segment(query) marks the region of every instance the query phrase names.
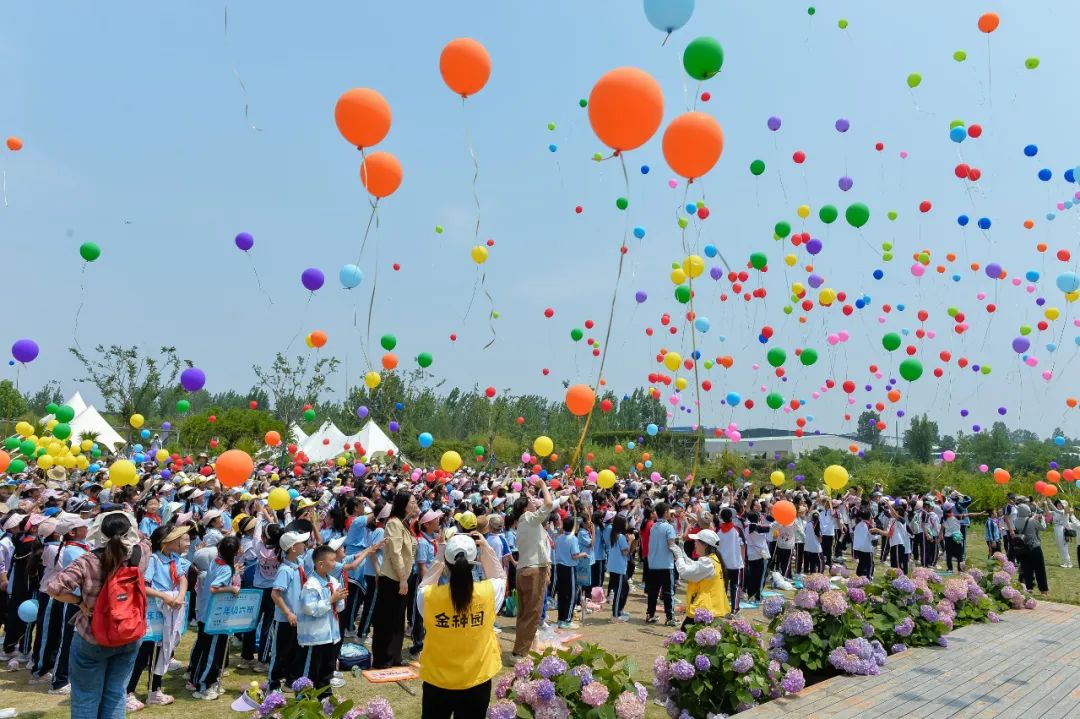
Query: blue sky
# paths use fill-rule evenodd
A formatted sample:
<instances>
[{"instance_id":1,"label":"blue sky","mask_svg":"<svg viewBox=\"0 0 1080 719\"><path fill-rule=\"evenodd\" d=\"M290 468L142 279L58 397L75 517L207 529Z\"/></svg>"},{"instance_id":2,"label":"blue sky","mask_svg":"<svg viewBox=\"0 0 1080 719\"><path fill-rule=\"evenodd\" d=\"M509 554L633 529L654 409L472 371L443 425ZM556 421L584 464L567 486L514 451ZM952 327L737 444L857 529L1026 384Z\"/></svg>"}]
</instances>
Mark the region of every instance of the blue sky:
<instances>
[{"instance_id":1,"label":"blue sky","mask_svg":"<svg viewBox=\"0 0 1080 719\"><path fill-rule=\"evenodd\" d=\"M658 136L627 156L631 184L629 218L614 207L624 185L617 163L589 160L601 148L578 102L606 70L630 64L652 72L665 92L665 124L693 104L696 85L681 69L681 50L697 35L714 35L725 48L724 71L701 87L713 96L697 108L713 114L725 129L724 157L689 195L708 204L712 216L688 235L694 247L713 243L737 266L758 250L769 255L765 302L719 301L722 283L699 282L696 308L713 326L699 341L704 357L734 356L734 368L702 371L714 389L702 395L704 422L791 428L799 415L824 432L852 428L842 415L879 400L900 356L882 351L882 333L918 328L917 309L926 308L935 339L917 343L927 372L895 406L910 413L926 411L948 431L1003 419L1012 427L1080 432L1063 399L1079 393L1073 308L1054 287L1054 276L1075 267L1053 259L1056 248L1077 252L1075 211L1046 222L1045 214L1074 191L1060 176L1078 160L1071 78L1077 61L1075 4L820 2L812 19L803 3L699 3L692 20L667 42L646 22L640 2L354 3L228 2L228 32L221 3L22 4L9 8L0 35L0 134L21 136L25 150L0 154L8 205L0 209L7 312L0 346L28 336L42 345L41 357L19 372L24 390L57 378L69 392L78 369L67 352L81 300L80 343L172 344L207 372L210 391L251 386L251 363L265 363L295 335L321 328L349 369L333 382L338 392L361 381L369 283L380 274L372 334L394 333L403 367L421 350L434 354L433 375L449 384L561 395L560 379L594 383L598 361L568 333L591 318L601 339L614 287L617 253L626 221L647 228L645 240L633 240L618 294L606 378L618 394L646 384L661 346L689 355L689 334L661 335L660 315L684 311L673 299L669 264L684 257L675 218L684 189L671 190ZM355 261L370 208L358 178L359 155L335 131L332 106L341 91L358 86L379 89L394 109L393 129L379 148L395 153L404 165L404 184L380 209L380 225L363 258L364 284L350 294L336 282L339 266ZM871 307L846 317L835 308L785 316L789 283L807 276L781 261L790 248L772 239L778 219L825 242L814 266L829 288L872 297ZM466 107L442 83L437 67L441 46L458 35L476 37L494 59L491 81ZM482 240L494 239L485 282L500 314L492 348L482 291L464 320L478 273L469 258L475 215L467 127L478 157ZM864 230L797 219L796 207L868 203L873 217ZM1047 332L1032 336L1039 367L1026 367L1009 346L1020 325L1040 319L1039 295L1063 312ZM1016 277L1033 268L1043 275L1034 294L966 268L993 261ZM788 382L753 367L773 345L788 350ZM766 411L761 387L810 402L798 414ZM983 125L983 137L956 146L947 136L953 118ZM838 389L811 399L828 377L860 385L851 408ZM312 265L326 272L328 283L309 300L299 274ZM984 172L970 192L952 175L959 158ZM1002 27L988 39L975 28L979 13L1000 11ZM910 274L913 251L932 251L931 270L920 281ZM83 270L77 246L89 240L102 246L102 258ZM756 401L757 408L732 410L720 402L729 390ZM794 362L795 348L816 347L822 358L810 369ZM944 309L964 311L972 328L958 337ZM232 244L240 230L256 237L250 262ZM956 366L959 356L994 367L989 377ZM943 277L932 269L951 250L958 258ZM852 339L831 349L825 336L843 329ZM760 157L769 169L754 179L747 166ZM768 347L756 340L764 324L776 331ZM894 242L894 261L881 261L882 242ZM274 303L258 292L251 260ZM845 194L836 183L846 173L856 185ZM913 92L904 81L914 71L924 80ZM994 221L989 233L973 227L983 215ZM765 127L773 114L784 119L779 133ZM1055 172L1049 184L1035 177L1042 166ZM832 128L841 116L852 124L844 135ZM1022 67L1029 55L1042 60L1035 72ZM951 366L936 360L941 349L953 352ZM880 381L869 376L872 362L887 374ZM795 150L807 152L806 165L792 164ZM962 212L974 219L964 230L955 221ZM1037 158L1022 155L1028 143L1039 145ZM882 303L906 306L885 316Z\"/></svg>"}]
</instances>

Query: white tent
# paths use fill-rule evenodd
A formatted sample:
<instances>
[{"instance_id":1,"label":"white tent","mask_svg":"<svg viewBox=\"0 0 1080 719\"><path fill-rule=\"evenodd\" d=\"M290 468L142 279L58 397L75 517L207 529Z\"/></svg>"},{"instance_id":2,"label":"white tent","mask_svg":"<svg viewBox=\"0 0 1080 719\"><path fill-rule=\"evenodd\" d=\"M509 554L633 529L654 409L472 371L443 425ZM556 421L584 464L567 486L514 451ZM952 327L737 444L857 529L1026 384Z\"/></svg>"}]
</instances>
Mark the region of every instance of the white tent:
<instances>
[{"instance_id":1,"label":"white tent","mask_svg":"<svg viewBox=\"0 0 1080 719\"><path fill-rule=\"evenodd\" d=\"M69 424L72 430L71 438L78 441L84 437L91 438L109 452L115 452L118 446L122 446L126 443L119 433L115 431L95 408L86 404L79 392L64 403L75 410L75 417ZM50 414L40 420L40 424L45 425L55 416Z\"/></svg>"},{"instance_id":2,"label":"white tent","mask_svg":"<svg viewBox=\"0 0 1080 719\"><path fill-rule=\"evenodd\" d=\"M351 444L358 442L361 444L369 458L379 454L386 454L387 450L393 450L395 456L400 456L399 448L383 431L373 420L369 420L358 433L345 439Z\"/></svg>"},{"instance_id":3,"label":"white tent","mask_svg":"<svg viewBox=\"0 0 1080 719\"><path fill-rule=\"evenodd\" d=\"M293 423L290 429L291 435L298 446L302 444L308 437L308 436L297 423Z\"/></svg>"},{"instance_id":4,"label":"white tent","mask_svg":"<svg viewBox=\"0 0 1080 719\"><path fill-rule=\"evenodd\" d=\"M344 445L349 439L332 422L327 421L315 432L308 436L299 443L298 449L305 453L311 462L321 462L342 454Z\"/></svg>"}]
</instances>

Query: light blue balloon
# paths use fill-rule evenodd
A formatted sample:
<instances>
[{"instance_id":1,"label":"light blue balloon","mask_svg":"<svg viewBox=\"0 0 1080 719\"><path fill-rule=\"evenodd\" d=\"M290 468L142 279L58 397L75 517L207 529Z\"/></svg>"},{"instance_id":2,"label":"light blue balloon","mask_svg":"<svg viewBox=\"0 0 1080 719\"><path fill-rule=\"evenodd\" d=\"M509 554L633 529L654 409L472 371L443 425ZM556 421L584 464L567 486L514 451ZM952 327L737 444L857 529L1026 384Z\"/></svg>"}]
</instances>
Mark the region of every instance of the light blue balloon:
<instances>
[{"instance_id":1,"label":"light blue balloon","mask_svg":"<svg viewBox=\"0 0 1080 719\"><path fill-rule=\"evenodd\" d=\"M88 467L88 472L93 473L100 471L100 465L95 463L96 464L90 464Z\"/></svg>"},{"instance_id":2,"label":"light blue balloon","mask_svg":"<svg viewBox=\"0 0 1080 719\"><path fill-rule=\"evenodd\" d=\"M902 328L900 333L904 336L908 336L910 334L910 330L907 328Z\"/></svg>"},{"instance_id":3,"label":"light blue balloon","mask_svg":"<svg viewBox=\"0 0 1080 719\"><path fill-rule=\"evenodd\" d=\"M141 453L135 453L133 457L133 461L138 464L140 464L146 461L145 455Z\"/></svg>"},{"instance_id":4,"label":"light blue balloon","mask_svg":"<svg viewBox=\"0 0 1080 719\"><path fill-rule=\"evenodd\" d=\"M1077 336L1074 340L1075 344L1078 346L1080 346L1080 336Z\"/></svg>"},{"instance_id":5,"label":"light blue balloon","mask_svg":"<svg viewBox=\"0 0 1080 719\"><path fill-rule=\"evenodd\" d=\"M729 392L726 397L726 401L729 405L733 406L738 406L741 402L741 397L738 393L734 392Z\"/></svg>"},{"instance_id":6,"label":"light blue balloon","mask_svg":"<svg viewBox=\"0 0 1080 719\"><path fill-rule=\"evenodd\" d=\"M1057 345L1054 343L1048 343L1046 346L1047 351L1051 353L1052 353L1057 350Z\"/></svg>"},{"instance_id":7,"label":"light blue balloon","mask_svg":"<svg viewBox=\"0 0 1080 719\"><path fill-rule=\"evenodd\" d=\"M1049 221L1053 221L1056 217L1056 214L1052 212L1048 212L1046 215L1046 219Z\"/></svg>"},{"instance_id":8,"label":"light blue balloon","mask_svg":"<svg viewBox=\"0 0 1080 719\"><path fill-rule=\"evenodd\" d=\"M1030 270L1026 272L1025 277L1029 282L1037 282L1040 277L1040 273L1034 270Z\"/></svg>"},{"instance_id":9,"label":"light blue balloon","mask_svg":"<svg viewBox=\"0 0 1080 719\"><path fill-rule=\"evenodd\" d=\"M1080 290L1080 279L1075 272L1068 271L1063 273L1057 277L1056 284L1059 290L1066 294Z\"/></svg>"},{"instance_id":10,"label":"light blue balloon","mask_svg":"<svg viewBox=\"0 0 1080 719\"><path fill-rule=\"evenodd\" d=\"M658 432L658 428L656 424L651 423L646 426L646 433L650 436L655 436Z\"/></svg>"},{"instance_id":11,"label":"light blue balloon","mask_svg":"<svg viewBox=\"0 0 1080 719\"><path fill-rule=\"evenodd\" d=\"M711 324L708 318L700 317L695 319L694 325L696 330L700 332L705 333L709 331Z\"/></svg>"},{"instance_id":12,"label":"light blue balloon","mask_svg":"<svg viewBox=\"0 0 1080 719\"><path fill-rule=\"evenodd\" d=\"M627 449L631 450L635 449L636 445L636 443L630 440L627 444Z\"/></svg>"},{"instance_id":13,"label":"light blue balloon","mask_svg":"<svg viewBox=\"0 0 1080 719\"><path fill-rule=\"evenodd\" d=\"M151 435L150 430L146 429L142 429L140 433L140 437L145 440L150 438Z\"/></svg>"},{"instance_id":14,"label":"light blue balloon","mask_svg":"<svg viewBox=\"0 0 1080 719\"><path fill-rule=\"evenodd\" d=\"M293 501L299 497L299 491L294 488L290 488L288 491L290 497Z\"/></svg>"},{"instance_id":15,"label":"light blue balloon","mask_svg":"<svg viewBox=\"0 0 1080 719\"><path fill-rule=\"evenodd\" d=\"M20 604L18 608L18 615L21 620L28 624L35 622L38 614L38 601L35 599L27 599Z\"/></svg>"},{"instance_id":16,"label":"light blue balloon","mask_svg":"<svg viewBox=\"0 0 1080 719\"><path fill-rule=\"evenodd\" d=\"M135 452L142 452L144 448L141 444L136 444L133 448Z\"/></svg>"},{"instance_id":17,"label":"light blue balloon","mask_svg":"<svg viewBox=\"0 0 1080 719\"><path fill-rule=\"evenodd\" d=\"M704 248L704 253L706 257L713 258L717 256L718 252L717 248L711 244L707 244Z\"/></svg>"},{"instance_id":18,"label":"light blue balloon","mask_svg":"<svg viewBox=\"0 0 1080 719\"><path fill-rule=\"evenodd\" d=\"M644 9L646 17L653 26L662 32L670 33L682 27L691 19L695 6L695 0L644 0Z\"/></svg>"},{"instance_id":19,"label":"light blue balloon","mask_svg":"<svg viewBox=\"0 0 1080 719\"><path fill-rule=\"evenodd\" d=\"M652 468L653 465L652 460L647 460L644 462L644 466L648 469ZM1080 486L1080 481L1078 481L1078 486Z\"/></svg>"},{"instance_id":20,"label":"light blue balloon","mask_svg":"<svg viewBox=\"0 0 1080 719\"><path fill-rule=\"evenodd\" d=\"M1058 446L1063 446L1065 443L1065 438L1062 436L1058 436L1054 437L1054 444Z\"/></svg>"},{"instance_id":21,"label":"light blue balloon","mask_svg":"<svg viewBox=\"0 0 1080 719\"><path fill-rule=\"evenodd\" d=\"M363 273L358 266L351 264L347 264L342 266L339 272L339 280L345 289L352 289L360 285L363 279Z\"/></svg>"},{"instance_id":22,"label":"light blue balloon","mask_svg":"<svg viewBox=\"0 0 1080 719\"><path fill-rule=\"evenodd\" d=\"M640 226L636 226L633 230L633 234L635 238L639 239L643 239L646 235L646 231L644 227Z\"/></svg>"},{"instance_id":23,"label":"light blue balloon","mask_svg":"<svg viewBox=\"0 0 1080 719\"><path fill-rule=\"evenodd\" d=\"M950 133L950 139L956 143L962 143L967 138L968 134L966 128L960 126L951 128Z\"/></svg>"},{"instance_id":24,"label":"light blue balloon","mask_svg":"<svg viewBox=\"0 0 1080 719\"><path fill-rule=\"evenodd\" d=\"M427 432L422 432L418 437L418 441L419 445L423 448L427 448L431 446L433 442L433 436Z\"/></svg>"}]
</instances>

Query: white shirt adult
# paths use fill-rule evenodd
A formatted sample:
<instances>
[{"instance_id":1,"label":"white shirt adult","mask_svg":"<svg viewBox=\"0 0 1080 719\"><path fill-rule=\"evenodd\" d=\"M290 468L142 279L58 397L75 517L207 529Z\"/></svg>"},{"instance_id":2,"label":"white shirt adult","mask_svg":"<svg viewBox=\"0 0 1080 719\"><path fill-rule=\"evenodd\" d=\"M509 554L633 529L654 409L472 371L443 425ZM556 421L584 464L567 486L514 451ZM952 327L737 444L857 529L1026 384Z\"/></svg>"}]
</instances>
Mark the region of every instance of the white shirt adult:
<instances>
[{"instance_id":1,"label":"white shirt adult","mask_svg":"<svg viewBox=\"0 0 1080 719\"><path fill-rule=\"evenodd\" d=\"M519 518L516 523L519 558L517 563L518 571L530 567L551 567L551 549L549 539L543 525L556 506L545 486L543 500L539 508L524 512Z\"/></svg>"}]
</instances>

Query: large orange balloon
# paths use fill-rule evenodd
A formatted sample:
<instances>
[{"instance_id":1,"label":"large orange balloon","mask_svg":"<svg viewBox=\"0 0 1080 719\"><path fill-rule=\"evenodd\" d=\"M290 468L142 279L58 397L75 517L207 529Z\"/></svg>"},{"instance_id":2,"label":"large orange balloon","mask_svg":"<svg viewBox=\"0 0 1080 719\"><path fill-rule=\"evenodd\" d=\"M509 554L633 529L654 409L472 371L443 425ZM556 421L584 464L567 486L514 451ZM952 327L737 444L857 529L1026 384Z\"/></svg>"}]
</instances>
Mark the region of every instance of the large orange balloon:
<instances>
[{"instance_id":1,"label":"large orange balloon","mask_svg":"<svg viewBox=\"0 0 1080 719\"><path fill-rule=\"evenodd\" d=\"M988 12L979 17L978 23L978 27L980 31L988 34L994 32L998 27L1000 23L1000 18L998 14L994 12Z\"/></svg>"},{"instance_id":2,"label":"large orange balloon","mask_svg":"<svg viewBox=\"0 0 1080 719\"><path fill-rule=\"evenodd\" d=\"M993 474L995 482L999 484L1006 484L1010 480L1011 476L1009 472L1004 469L998 468L995 469Z\"/></svg>"},{"instance_id":3,"label":"large orange balloon","mask_svg":"<svg viewBox=\"0 0 1080 719\"><path fill-rule=\"evenodd\" d=\"M388 352L382 356L381 363L384 369L389 371L395 369L398 364L398 358L392 353Z\"/></svg>"},{"instance_id":4,"label":"large orange balloon","mask_svg":"<svg viewBox=\"0 0 1080 719\"><path fill-rule=\"evenodd\" d=\"M14 152L20 151L23 147L23 141L19 138L15 136L9 136L6 141L6 145L8 149Z\"/></svg>"},{"instance_id":5,"label":"large orange balloon","mask_svg":"<svg viewBox=\"0 0 1080 719\"><path fill-rule=\"evenodd\" d=\"M784 500L780 500L773 505L772 510L772 514L775 520L782 526L789 526L795 521L797 512L795 507L790 501Z\"/></svg>"},{"instance_id":6,"label":"large orange balloon","mask_svg":"<svg viewBox=\"0 0 1080 719\"><path fill-rule=\"evenodd\" d=\"M367 88L355 88L342 93L335 107L335 121L342 136L351 144L360 148L372 147L384 139L390 130L391 122L391 109L384 97L375 90Z\"/></svg>"},{"instance_id":7,"label":"large orange balloon","mask_svg":"<svg viewBox=\"0 0 1080 719\"><path fill-rule=\"evenodd\" d=\"M704 112L687 112L673 120L664 133L662 147L665 158L672 169L678 174L690 180L701 177L712 169L720 157L723 149L723 132L718 122L711 116Z\"/></svg>"},{"instance_id":8,"label":"large orange balloon","mask_svg":"<svg viewBox=\"0 0 1080 719\"><path fill-rule=\"evenodd\" d=\"M623 67L610 71L600 78L591 91L588 104L590 122L595 133L604 144L616 150L625 151L635 149L649 140L659 127L663 116L664 101L660 86L653 77L639 68Z\"/></svg>"},{"instance_id":9,"label":"large orange balloon","mask_svg":"<svg viewBox=\"0 0 1080 719\"><path fill-rule=\"evenodd\" d=\"M281 441L280 433L274 430L270 430L264 435L264 440L267 445L273 447L280 445Z\"/></svg>"},{"instance_id":10,"label":"large orange balloon","mask_svg":"<svg viewBox=\"0 0 1080 719\"><path fill-rule=\"evenodd\" d=\"M6 471L11 461L10 455L4 450L0 450L0 472Z\"/></svg>"},{"instance_id":11,"label":"large orange balloon","mask_svg":"<svg viewBox=\"0 0 1080 719\"><path fill-rule=\"evenodd\" d=\"M327 342L327 336L325 332L321 330L315 330L311 332L309 336L312 346L316 348L322 348Z\"/></svg>"},{"instance_id":12,"label":"large orange balloon","mask_svg":"<svg viewBox=\"0 0 1080 719\"><path fill-rule=\"evenodd\" d=\"M581 384L577 384L569 387L566 393L565 402L570 413L576 416L583 416L589 414L592 410L595 403L596 396L594 391L586 385Z\"/></svg>"},{"instance_id":13,"label":"large orange balloon","mask_svg":"<svg viewBox=\"0 0 1080 719\"><path fill-rule=\"evenodd\" d=\"M469 38L459 38L447 43L440 56L440 71L447 86L454 92L464 97L477 93L487 84L491 71L491 59L485 47L476 40Z\"/></svg>"},{"instance_id":14,"label":"large orange balloon","mask_svg":"<svg viewBox=\"0 0 1080 719\"><path fill-rule=\"evenodd\" d=\"M366 156L360 171L362 183L369 193L378 198L384 198L394 193L401 184L403 171L400 163L395 156L387 152L376 152Z\"/></svg>"},{"instance_id":15,"label":"large orange balloon","mask_svg":"<svg viewBox=\"0 0 1080 719\"><path fill-rule=\"evenodd\" d=\"M227 487L236 487L242 485L252 474L254 467L253 459L244 450L230 449L221 454L217 459L214 466L216 475L222 484Z\"/></svg>"}]
</instances>

